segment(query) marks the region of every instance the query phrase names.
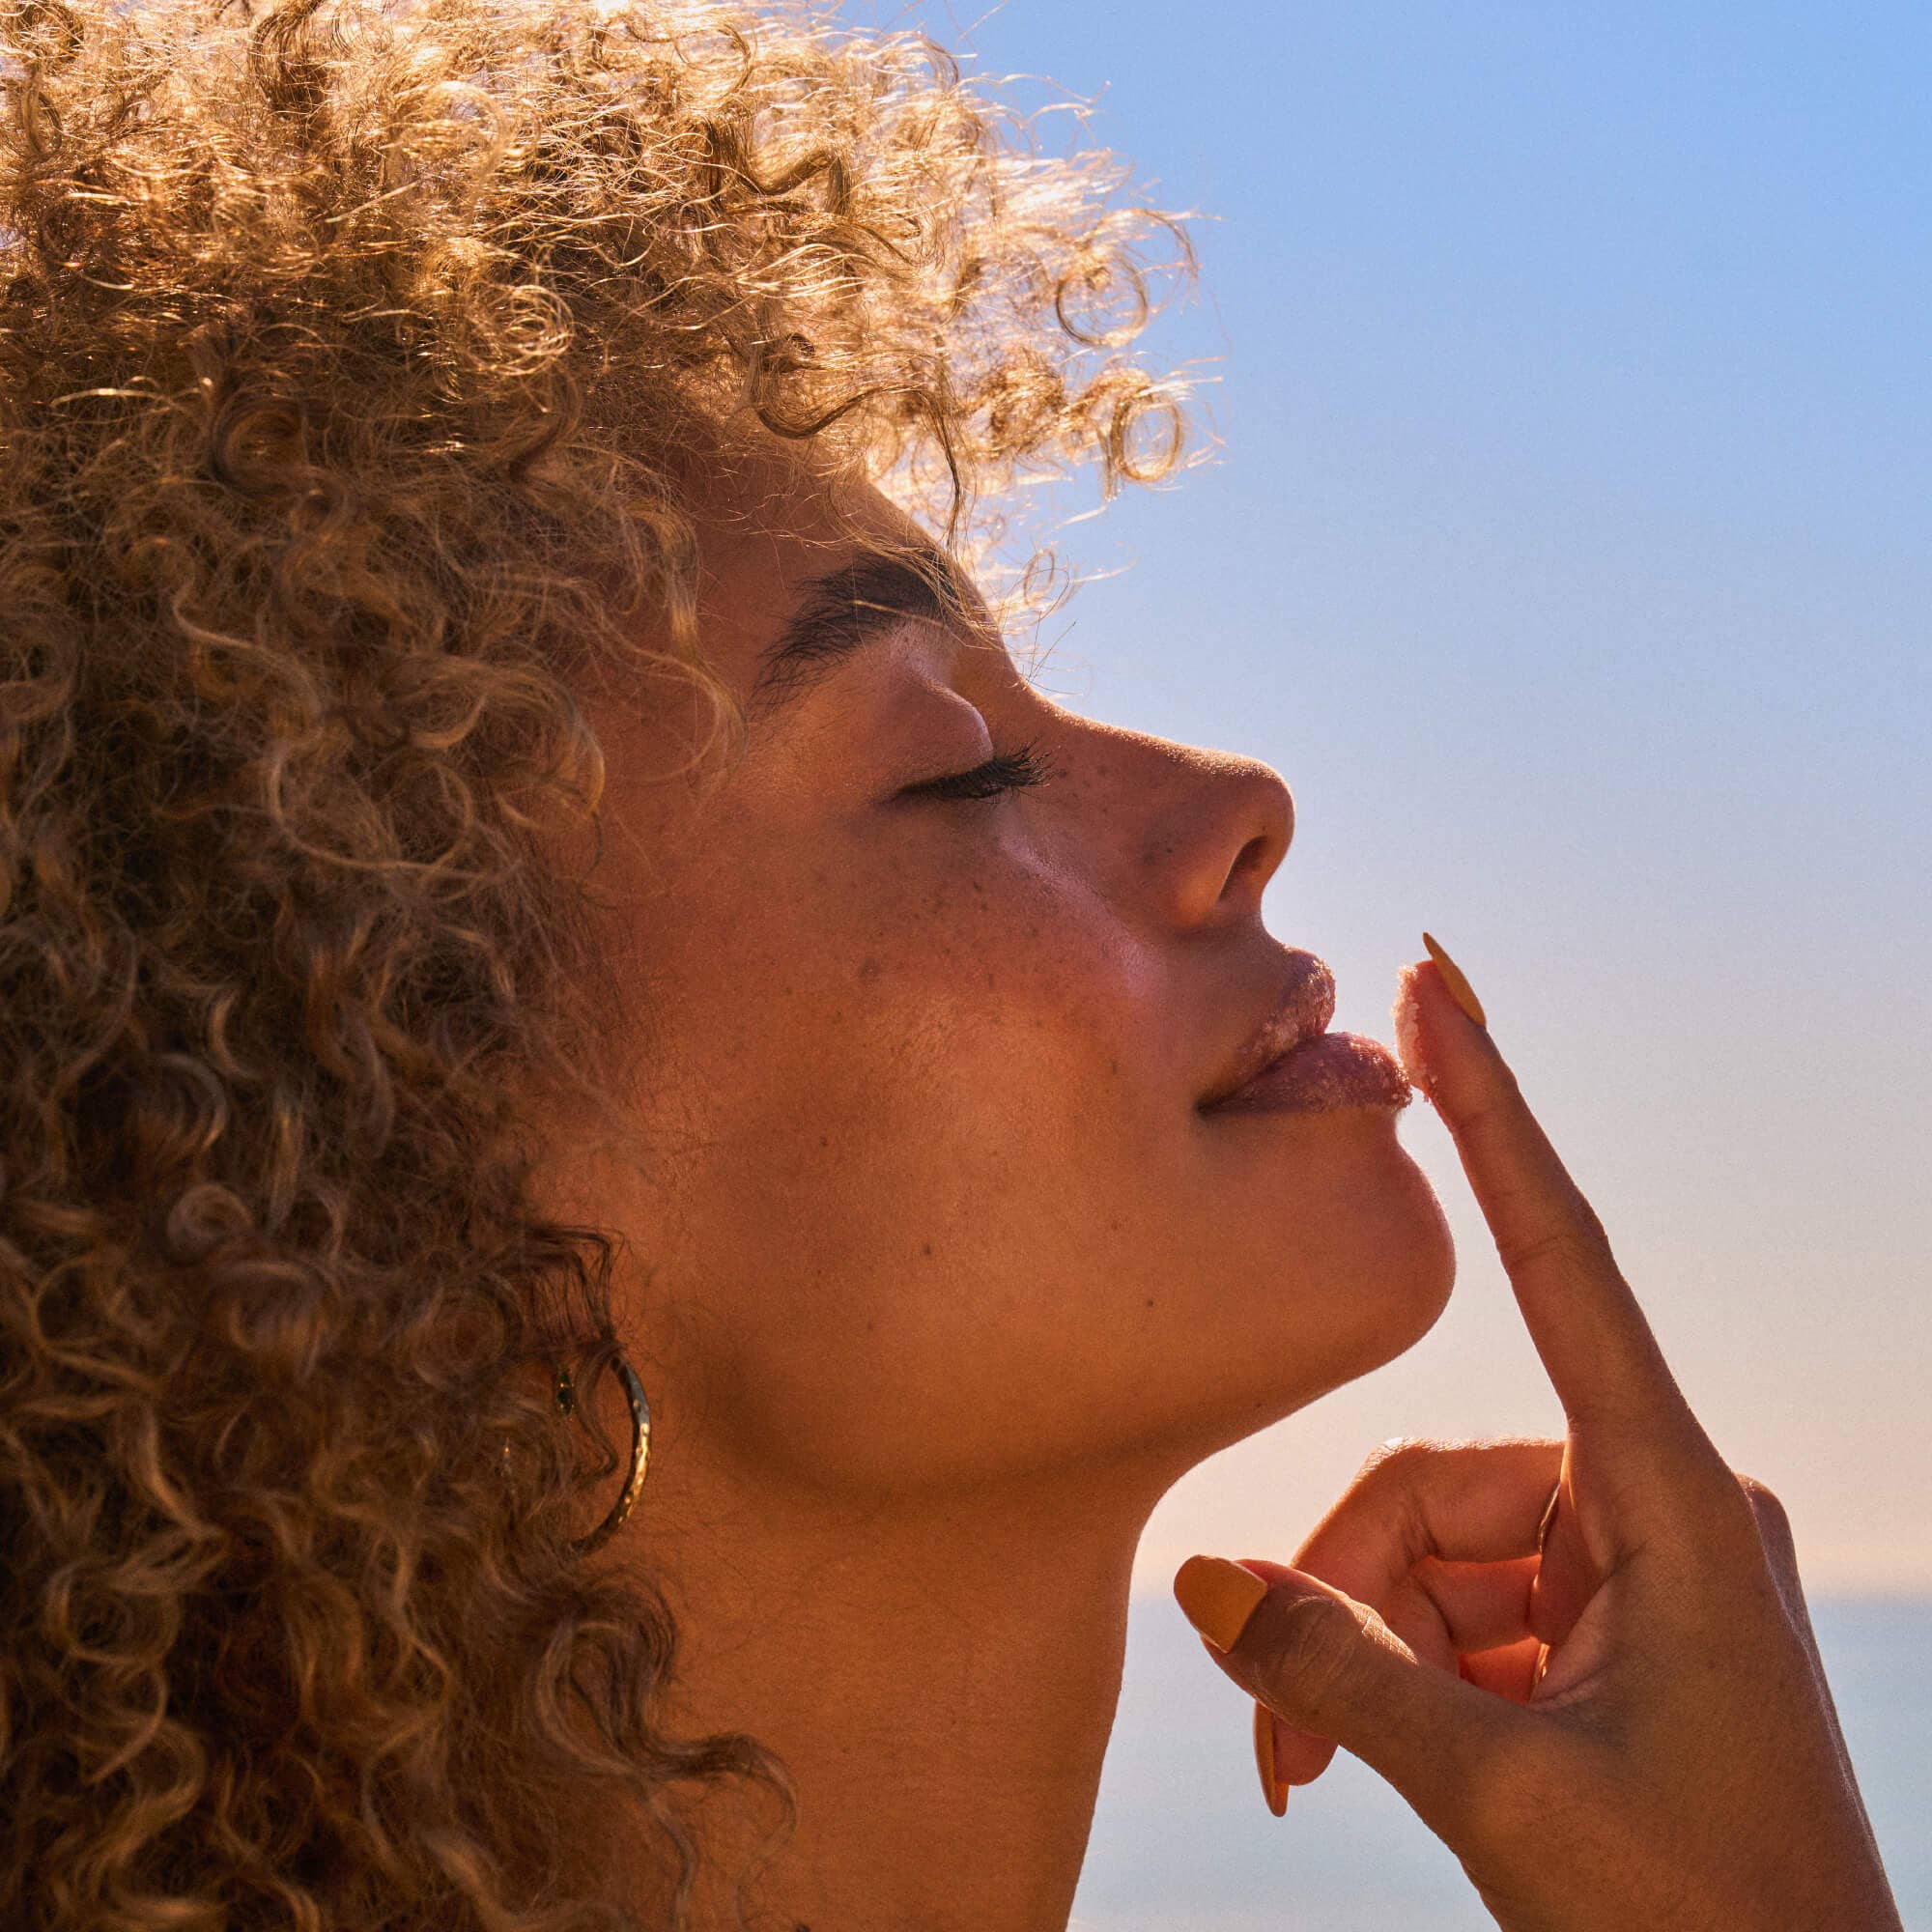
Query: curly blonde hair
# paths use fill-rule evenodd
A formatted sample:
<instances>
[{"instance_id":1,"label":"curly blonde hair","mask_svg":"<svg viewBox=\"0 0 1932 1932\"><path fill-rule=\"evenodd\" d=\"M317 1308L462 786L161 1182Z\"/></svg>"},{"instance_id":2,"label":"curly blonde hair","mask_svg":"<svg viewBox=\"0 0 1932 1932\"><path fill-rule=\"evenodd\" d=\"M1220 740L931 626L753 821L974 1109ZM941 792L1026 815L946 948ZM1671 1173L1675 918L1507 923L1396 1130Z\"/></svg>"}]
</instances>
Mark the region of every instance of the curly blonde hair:
<instances>
[{"instance_id":1,"label":"curly blonde hair","mask_svg":"<svg viewBox=\"0 0 1932 1932\"><path fill-rule=\"evenodd\" d=\"M879 483L971 556L999 537L997 498L1029 472L1148 481L1182 457L1184 386L1128 355L1158 273L1192 269L1176 220L1119 201L1126 176L1104 153L1043 155L1030 126L920 37L849 32L809 10L588 0L288 1L257 14L225 0L0 0L0 1920L24 1932L578 1928L639 1922L600 1887L586 1818L637 1806L660 1828L683 1924L699 1855L675 1798L737 1776L793 1798L782 1765L746 1735L672 1738L657 1721L678 1646L663 1597L571 1555L619 1458L593 1423L593 1455L551 1401L556 1364L587 1385L613 1353L609 1280L620 1235L551 1219L534 1185L543 1096L581 1086L616 998L585 884L542 860L548 832L596 824L605 768L572 679L596 664L686 681L738 744L744 720L702 656L679 455L753 425Z\"/></svg>"}]
</instances>

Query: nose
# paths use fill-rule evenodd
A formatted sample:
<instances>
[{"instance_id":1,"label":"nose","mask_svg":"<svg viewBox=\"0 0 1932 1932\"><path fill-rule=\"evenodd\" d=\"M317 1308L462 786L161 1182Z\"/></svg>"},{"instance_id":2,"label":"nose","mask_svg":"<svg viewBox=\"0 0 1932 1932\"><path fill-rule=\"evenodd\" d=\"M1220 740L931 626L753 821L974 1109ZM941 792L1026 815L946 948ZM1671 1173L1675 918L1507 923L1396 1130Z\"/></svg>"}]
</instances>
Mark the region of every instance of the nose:
<instances>
[{"instance_id":1,"label":"nose","mask_svg":"<svg viewBox=\"0 0 1932 1932\"><path fill-rule=\"evenodd\" d=\"M1179 927L1250 923L1258 920L1262 892L1291 846L1294 826L1293 795L1279 773L1260 759L1155 739L1148 742L1159 751L1166 778L1147 788L1151 809L1145 820L1147 872L1156 885L1169 918Z\"/></svg>"}]
</instances>

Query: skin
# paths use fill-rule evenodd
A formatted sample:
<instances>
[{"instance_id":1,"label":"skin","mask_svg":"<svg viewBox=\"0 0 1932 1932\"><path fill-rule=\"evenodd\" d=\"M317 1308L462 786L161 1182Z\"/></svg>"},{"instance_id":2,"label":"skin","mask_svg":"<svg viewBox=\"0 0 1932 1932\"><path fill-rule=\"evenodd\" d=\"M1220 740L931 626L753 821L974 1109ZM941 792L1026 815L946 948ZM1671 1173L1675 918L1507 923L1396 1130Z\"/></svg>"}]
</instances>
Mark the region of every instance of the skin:
<instances>
[{"instance_id":1,"label":"skin","mask_svg":"<svg viewBox=\"0 0 1932 1932\"><path fill-rule=\"evenodd\" d=\"M1270 1715L1276 1771L1292 1784L1318 1776L1340 1743L1387 1777L1456 1854L1499 1926L1517 1932L1898 1932L1899 1922L1808 1621L1788 1520L1769 1489L1729 1469L1684 1401L1597 1217L1556 1156L1487 1030L1457 1007L1434 965L1414 973L1412 1011L1428 1094L1447 1123L1569 1427L1561 1441L1388 1444L1302 1546L1294 1564L1189 1558L1175 1585L1216 1662Z\"/></svg>"},{"instance_id":2,"label":"skin","mask_svg":"<svg viewBox=\"0 0 1932 1932\"><path fill-rule=\"evenodd\" d=\"M618 1335L653 1402L653 1462L640 1504L601 1560L636 1564L665 1588L683 1638L671 1716L684 1728L745 1728L787 1761L799 1789L799 1831L746 1896L753 1925L1062 1932L1074 1895L1120 1682L1133 1549L1157 1500L1189 1467L1409 1347L1440 1314L1455 1273L1448 1225L1385 1106L1218 1119L1196 1111L1274 1001L1282 970L1260 902L1293 836L1290 788L1268 765L1085 720L1036 691L986 628L909 620L781 718L755 725L743 761L717 785L682 774L695 715L608 685L582 693L610 757L607 848L595 873L623 983L640 991L636 1021L611 1039L612 1122L557 1121L545 1175L559 1208L631 1236L618 1290ZM911 532L879 493L848 483L828 494L778 447L716 477L699 508L700 630L711 666L743 698L809 581L850 557L850 526ZM773 1821L751 1802L706 1805L696 1925L731 1923L727 1876ZM1059 773L1039 789L972 802L895 796L1032 740ZM611 1377L596 1400L620 1442L628 1416ZM634 1895L658 1910L657 1878L639 1865Z\"/></svg>"},{"instance_id":3,"label":"skin","mask_svg":"<svg viewBox=\"0 0 1932 1932\"><path fill-rule=\"evenodd\" d=\"M1413 1343L1441 1311L1455 1269L1446 1222L1383 1107L1218 1119L1198 1112L1281 984L1259 896L1293 838L1289 790L1268 767L1080 720L1036 692L972 611L954 627L911 620L752 743L721 785L698 783L685 757L692 719L610 687L583 693L611 757L610 849L597 876L635 1020L611 1033L608 1119L558 1115L543 1177L560 1208L632 1236L616 1297L619 1338L654 1401L653 1457L642 1504L600 1556L663 1587L682 1631L667 1718L682 1730L749 1729L788 1763L801 1805L798 1833L735 1899L726 1880L766 1849L770 1813L712 1801L693 1826L707 1858L690 1904L694 1927L932 1928L1064 1932L1076 1886L1121 1678L1131 1554L1154 1502L1187 1467ZM1175 1591L1232 1681L1261 1705L1271 1768L1290 1785L1320 1776L1339 1744L1382 1773L1456 1853L1493 1918L1511 1932L1897 1932L1898 1921L1810 1632L1787 1522L1770 1492L1727 1468L1682 1399L1598 1222L1537 1124L1493 1042L1426 964L1410 974L1414 1046L1570 1424L1562 1441L1385 1445L1288 1564L1183 1564ZM849 557L853 527L908 532L876 492L822 493L781 450L717 475L698 522L709 660L742 698L810 580ZM1031 739L1060 771L1050 788L974 803L905 797L901 789ZM642 1821L619 1884L644 1922L665 1922L674 1895ZM594 1398L619 1438L628 1418L609 1379Z\"/></svg>"}]
</instances>

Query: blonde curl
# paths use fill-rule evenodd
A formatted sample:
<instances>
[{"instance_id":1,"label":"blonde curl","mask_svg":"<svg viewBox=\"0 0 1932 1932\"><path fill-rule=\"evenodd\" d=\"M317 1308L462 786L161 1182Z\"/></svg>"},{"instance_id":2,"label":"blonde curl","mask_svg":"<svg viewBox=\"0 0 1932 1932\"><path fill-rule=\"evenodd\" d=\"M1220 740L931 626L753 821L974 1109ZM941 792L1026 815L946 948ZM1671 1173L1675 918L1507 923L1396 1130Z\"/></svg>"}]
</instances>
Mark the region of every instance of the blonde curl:
<instances>
[{"instance_id":1,"label":"blonde curl","mask_svg":"<svg viewBox=\"0 0 1932 1932\"><path fill-rule=\"evenodd\" d=\"M1105 495L1181 460L1183 388L1121 353L1150 317L1151 277L1191 267L1175 218L1116 204L1124 177L1104 154L1042 156L1020 118L921 38L837 31L810 11L558 0L287 1L265 12L211 0L0 0L0 1920L24 1932L208 1932L249 1925L534 1932L634 1924L588 1833L631 1803L659 1825L681 1925L699 1854L676 1799L734 1777L792 1799L783 1767L748 1736L671 1737L659 1720L678 1634L655 1590L572 1561L617 1445L580 1446L549 1401L553 1363L590 1382L610 1357L613 1231L550 1219L532 1188L540 1096L581 1085L616 999L584 883L540 862L547 834L596 820L605 766L572 680L594 664L679 681L705 700L727 741L743 724L696 634L694 540L676 455L753 423L880 483L964 552L988 550L1012 485L1094 465Z\"/></svg>"}]
</instances>

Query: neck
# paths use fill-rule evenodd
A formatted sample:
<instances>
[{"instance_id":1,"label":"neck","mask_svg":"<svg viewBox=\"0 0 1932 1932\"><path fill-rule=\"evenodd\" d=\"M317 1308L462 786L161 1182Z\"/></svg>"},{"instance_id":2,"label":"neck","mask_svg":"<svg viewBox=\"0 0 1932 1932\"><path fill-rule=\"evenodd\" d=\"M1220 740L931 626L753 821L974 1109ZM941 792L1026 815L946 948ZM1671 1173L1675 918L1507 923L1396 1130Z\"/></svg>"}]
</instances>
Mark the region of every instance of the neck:
<instances>
[{"instance_id":1,"label":"neck","mask_svg":"<svg viewBox=\"0 0 1932 1932\"><path fill-rule=\"evenodd\" d=\"M640 1506L638 1543L678 1618L681 1655L665 1719L682 1735L743 1729L781 1758L795 1780L799 1819L791 1838L746 1887L746 1925L759 1932L1065 1932L1122 1679L1131 1556L1153 1496L1121 1504L1120 1470L977 1497L858 1510L787 1493L697 1496L666 1484L655 1514ZM693 1932L736 1926L730 1887L777 1822L774 1804L748 1785L745 1803L708 1807L696 1834L705 1864L692 1904Z\"/></svg>"}]
</instances>

